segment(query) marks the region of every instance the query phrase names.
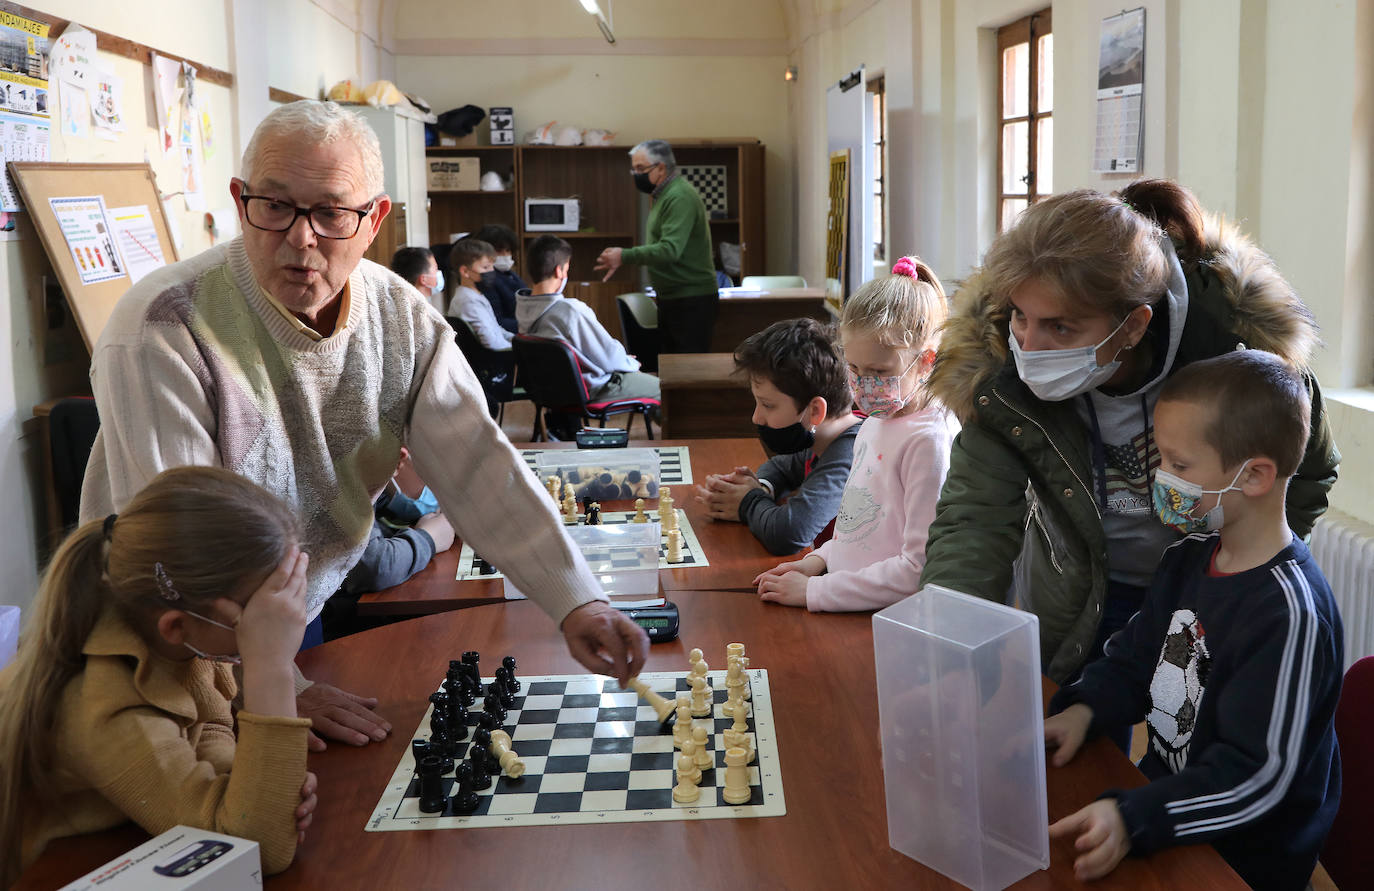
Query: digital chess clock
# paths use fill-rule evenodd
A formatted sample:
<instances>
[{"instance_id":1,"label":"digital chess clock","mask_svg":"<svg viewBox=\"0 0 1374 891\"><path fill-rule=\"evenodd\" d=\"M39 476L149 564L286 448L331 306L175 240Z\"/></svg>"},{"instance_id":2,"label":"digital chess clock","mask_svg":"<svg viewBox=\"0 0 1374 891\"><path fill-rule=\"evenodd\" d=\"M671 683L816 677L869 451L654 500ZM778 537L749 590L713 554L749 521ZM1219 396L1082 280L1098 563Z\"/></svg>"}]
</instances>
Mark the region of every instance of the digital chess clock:
<instances>
[{"instance_id":1,"label":"digital chess clock","mask_svg":"<svg viewBox=\"0 0 1374 891\"><path fill-rule=\"evenodd\" d=\"M666 601L660 606L626 608L622 610L629 618L645 630L651 643L670 641L676 639L679 633L679 612L677 606L670 601Z\"/></svg>"}]
</instances>

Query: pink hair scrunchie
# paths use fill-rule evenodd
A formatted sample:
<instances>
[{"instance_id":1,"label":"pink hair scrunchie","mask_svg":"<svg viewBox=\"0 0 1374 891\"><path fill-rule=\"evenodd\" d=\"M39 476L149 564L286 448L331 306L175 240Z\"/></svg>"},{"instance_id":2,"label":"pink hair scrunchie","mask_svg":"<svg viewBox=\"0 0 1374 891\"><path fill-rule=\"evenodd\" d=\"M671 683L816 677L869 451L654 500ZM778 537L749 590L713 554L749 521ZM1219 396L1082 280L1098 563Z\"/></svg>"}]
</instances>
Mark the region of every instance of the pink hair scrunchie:
<instances>
[{"instance_id":1,"label":"pink hair scrunchie","mask_svg":"<svg viewBox=\"0 0 1374 891\"><path fill-rule=\"evenodd\" d=\"M903 257L892 267L892 274L903 275L915 279L919 279L919 274L916 266L909 258Z\"/></svg>"}]
</instances>

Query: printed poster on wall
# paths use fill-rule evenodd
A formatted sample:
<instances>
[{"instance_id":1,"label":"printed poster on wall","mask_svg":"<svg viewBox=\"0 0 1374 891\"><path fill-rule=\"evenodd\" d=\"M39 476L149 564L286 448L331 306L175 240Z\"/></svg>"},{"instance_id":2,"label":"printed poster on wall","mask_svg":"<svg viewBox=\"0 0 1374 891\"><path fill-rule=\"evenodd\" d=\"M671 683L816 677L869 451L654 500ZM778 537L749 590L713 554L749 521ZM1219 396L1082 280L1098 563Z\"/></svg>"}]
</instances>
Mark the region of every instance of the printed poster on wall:
<instances>
[{"instance_id":1,"label":"printed poster on wall","mask_svg":"<svg viewBox=\"0 0 1374 891\"><path fill-rule=\"evenodd\" d=\"M1143 109L1145 8L1137 8L1103 19L1100 40L1097 97L1097 124L1093 171L1112 173L1134 173L1140 170L1143 140Z\"/></svg>"},{"instance_id":2,"label":"printed poster on wall","mask_svg":"<svg viewBox=\"0 0 1374 891\"><path fill-rule=\"evenodd\" d=\"M125 261L131 282L136 283L149 273L165 265L166 261L158 238L153 218L147 204L117 208L108 208L107 214L119 253Z\"/></svg>"},{"instance_id":3,"label":"printed poster on wall","mask_svg":"<svg viewBox=\"0 0 1374 891\"><path fill-rule=\"evenodd\" d=\"M47 161L49 157L49 136L50 122L48 118L38 116L0 112L0 163L12 161ZM11 213L22 209L18 192L11 180L6 167L0 181L0 210Z\"/></svg>"},{"instance_id":4,"label":"printed poster on wall","mask_svg":"<svg viewBox=\"0 0 1374 891\"><path fill-rule=\"evenodd\" d=\"M103 197L93 196L50 198L50 203L73 258L82 284L89 285L126 276L124 265L117 252Z\"/></svg>"},{"instance_id":5,"label":"printed poster on wall","mask_svg":"<svg viewBox=\"0 0 1374 891\"><path fill-rule=\"evenodd\" d=\"M48 25L5 12L0 12L0 108L9 111L47 116L50 46Z\"/></svg>"}]
</instances>

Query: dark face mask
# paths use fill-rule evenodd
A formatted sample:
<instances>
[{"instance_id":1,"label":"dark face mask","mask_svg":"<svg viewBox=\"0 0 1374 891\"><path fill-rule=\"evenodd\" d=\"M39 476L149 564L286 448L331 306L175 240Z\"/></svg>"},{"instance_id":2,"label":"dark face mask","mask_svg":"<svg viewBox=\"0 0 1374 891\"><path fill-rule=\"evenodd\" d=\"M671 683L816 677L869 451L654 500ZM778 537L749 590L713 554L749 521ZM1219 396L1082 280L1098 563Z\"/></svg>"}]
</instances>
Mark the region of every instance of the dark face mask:
<instances>
[{"instance_id":1,"label":"dark face mask","mask_svg":"<svg viewBox=\"0 0 1374 891\"><path fill-rule=\"evenodd\" d=\"M814 442L814 433L799 422L782 428L776 428L765 425L756 425L759 438L766 448L775 453L782 454L790 454L802 451L812 446Z\"/></svg>"},{"instance_id":2,"label":"dark face mask","mask_svg":"<svg viewBox=\"0 0 1374 891\"><path fill-rule=\"evenodd\" d=\"M652 194L655 188L654 184L650 181L650 175L647 171L642 173L634 173L633 178L636 188L640 191L647 194Z\"/></svg>"},{"instance_id":3,"label":"dark face mask","mask_svg":"<svg viewBox=\"0 0 1374 891\"><path fill-rule=\"evenodd\" d=\"M487 286L495 285L497 273L494 270L481 273L479 277L480 284Z\"/></svg>"}]
</instances>

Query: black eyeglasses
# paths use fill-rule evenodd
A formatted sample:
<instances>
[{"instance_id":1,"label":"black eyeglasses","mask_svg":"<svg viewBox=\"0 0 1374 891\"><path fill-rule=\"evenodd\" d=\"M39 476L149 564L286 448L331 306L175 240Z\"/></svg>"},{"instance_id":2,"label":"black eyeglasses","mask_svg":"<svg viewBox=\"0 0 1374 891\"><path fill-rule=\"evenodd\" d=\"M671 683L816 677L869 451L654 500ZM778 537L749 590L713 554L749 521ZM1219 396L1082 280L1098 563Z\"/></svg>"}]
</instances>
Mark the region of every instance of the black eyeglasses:
<instances>
[{"instance_id":1,"label":"black eyeglasses","mask_svg":"<svg viewBox=\"0 0 1374 891\"><path fill-rule=\"evenodd\" d=\"M244 205L247 222L256 228L267 231L284 232L292 228L299 217L305 216L311 229L318 237L330 239L349 239L355 236L363 220L375 209L375 199L364 209L333 206L300 207L269 196L242 194L240 197Z\"/></svg>"}]
</instances>

